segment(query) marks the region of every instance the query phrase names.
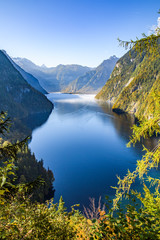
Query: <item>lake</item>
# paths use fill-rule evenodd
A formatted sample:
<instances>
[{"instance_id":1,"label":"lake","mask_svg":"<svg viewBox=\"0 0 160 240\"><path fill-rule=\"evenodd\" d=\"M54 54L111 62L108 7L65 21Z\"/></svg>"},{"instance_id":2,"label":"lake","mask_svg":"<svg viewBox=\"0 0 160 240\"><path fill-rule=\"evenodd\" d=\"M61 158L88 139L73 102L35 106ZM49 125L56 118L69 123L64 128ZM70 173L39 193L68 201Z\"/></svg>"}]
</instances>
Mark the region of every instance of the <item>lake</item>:
<instances>
[{"instance_id":1,"label":"lake","mask_svg":"<svg viewBox=\"0 0 160 240\"><path fill-rule=\"evenodd\" d=\"M98 201L100 195L103 202L106 195L114 197L114 190L110 187L116 185L117 181L116 175L123 177L127 172L127 168L131 170L135 169L136 159L141 159L142 153L141 145L138 145L134 148L126 148L131 132L131 127L135 121L133 116L124 114L118 115L112 112L112 107L110 103L103 103L95 100L93 95L79 95L56 93L51 93L47 96L54 104L54 108L47 121L42 125L33 131L31 142L29 146L34 153L37 159L43 159L45 168L49 168L53 171L55 179L54 183L55 193L55 202L57 202L62 195L68 209L71 205L79 203L81 207L89 205L89 197L93 197ZM154 141L149 140L144 143L151 148L154 146Z\"/></svg>"}]
</instances>

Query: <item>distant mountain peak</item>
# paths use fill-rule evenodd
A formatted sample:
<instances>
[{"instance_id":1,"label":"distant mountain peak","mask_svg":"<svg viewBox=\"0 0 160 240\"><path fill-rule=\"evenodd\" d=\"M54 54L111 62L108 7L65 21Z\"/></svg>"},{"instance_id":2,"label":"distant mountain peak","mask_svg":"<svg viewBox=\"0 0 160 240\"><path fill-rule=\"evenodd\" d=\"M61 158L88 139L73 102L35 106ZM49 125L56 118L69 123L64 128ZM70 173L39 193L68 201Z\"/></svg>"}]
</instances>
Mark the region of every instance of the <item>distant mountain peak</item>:
<instances>
[{"instance_id":1,"label":"distant mountain peak","mask_svg":"<svg viewBox=\"0 0 160 240\"><path fill-rule=\"evenodd\" d=\"M119 58L114 55L110 57L102 62L97 68L107 64L109 64L109 62L112 63L113 61L113 63L117 62Z\"/></svg>"},{"instance_id":2,"label":"distant mountain peak","mask_svg":"<svg viewBox=\"0 0 160 240\"><path fill-rule=\"evenodd\" d=\"M26 62L32 62L26 58L15 57L17 58L12 58L14 59L22 61L22 60Z\"/></svg>"},{"instance_id":3,"label":"distant mountain peak","mask_svg":"<svg viewBox=\"0 0 160 240\"><path fill-rule=\"evenodd\" d=\"M109 58L105 60L96 68L91 68L83 66L76 64L66 64L68 65L60 64L55 67L47 67L43 64L42 66L38 66L33 63L29 60L19 58L13 59L18 65L26 71L30 73L38 79L40 83L48 92L61 91L66 91L67 88L69 92L74 92L74 90L80 92L82 87L82 92L96 92L100 90L109 78L118 58L114 55ZM72 85L76 86L73 91ZM71 90L69 89L71 85Z\"/></svg>"},{"instance_id":4,"label":"distant mountain peak","mask_svg":"<svg viewBox=\"0 0 160 240\"><path fill-rule=\"evenodd\" d=\"M43 68L47 68L48 67L44 64L43 64L39 67Z\"/></svg>"},{"instance_id":5,"label":"distant mountain peak","mask_svg":"<svg viewBox=\"0 0 160 240\"><path fill-rule=\"evenodd\" d=\"M97 93L104 85L109 78L112 71L118 59L115 55L108 59L104 60L98 67L89 71L85 74L79 77L68 86L65 90L65 92L80 93Z\"/></svg>"},{"instance_id":6,"label":"distant mountain peak","mask_svg":"<svg viewBox=\"0 0 160 240\"><path fill-rule=\"evenodd\" d=\"M75 64L66 65L60 64L56 67L48 67L43 64L44 65L39 66L31 62L30 60L22 58L13 58L13 59L17 65L18 65L27 72L31 74L38 79L43 88L45 88L48 92L61 91L67 87L69 83L76 79L78 77L85 74L87 72L91 70L91 68Z\"/></svg>"},{"instance_id":7,"label":"distant mountain peak","mask_svg":"<svg viewBox=\"0 0 160 240\"><path fill-rule=\"evenodd\" d=\"M117 59L119 58L115 56L117 55L113 55L112 57L111 55L109 59Z\"/></svg>"}]
</instances>

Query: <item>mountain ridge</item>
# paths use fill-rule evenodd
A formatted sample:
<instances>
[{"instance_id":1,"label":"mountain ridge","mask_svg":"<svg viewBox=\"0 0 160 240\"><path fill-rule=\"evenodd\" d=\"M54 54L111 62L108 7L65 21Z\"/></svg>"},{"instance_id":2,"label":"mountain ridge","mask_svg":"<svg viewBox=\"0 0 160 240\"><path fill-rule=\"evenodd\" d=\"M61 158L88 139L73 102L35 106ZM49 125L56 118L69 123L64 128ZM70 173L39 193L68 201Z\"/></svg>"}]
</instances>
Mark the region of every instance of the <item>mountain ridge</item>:
<instances>
[{"instance_id":1,"label":"mountain ridge","mask_svg":"<svg viewBox=\"0 0 160 240\"><path fill-rule=\"evenodd\" d=\"M11 119L14 123L18 123L17 127L18 127L24 130L27 134L31 132L29 131L28 131L26 126L24 126L24 118L37 114L47 114L48 117L53 108L53 104L47 99L45 95L35 89L24 79L20 73L13 65L9 60L7 56L0 50L0 87L1 85L0 92L0 111L6 111Z\"/></svg>"},{"instance_id":2,"label":"mountain ridge","mask_svg":"<svg viewBox=\"0 0 160 240\"><path fill-rule=\"evenodd\" d=\"M113 56L112 56L108 59L104 60L98 67L88 72L84 75L79 77L72 82L65 90L64 92L79 93L97 93L103 86L109 77L118 59L115 55Z\"/></svg>"},{"instance_id":3,"label":"mountain ridge","mask_svg":"<svg viewBox=\"0 0 160 240\"><path fill-rule=\"evenodd\" d=\"M5 50L2 50L2 52L6 55L9 60L13 65L20 73L27 82L34 88L40 92L44 94L45 94L49 93L44 89L43 89L39 83L38 79L37 79L31 74L25 71L13 61L11 57L9 56Z\"/></svg>"},{"instance_id":4,"label":"mountain ridge","mask_svg":"<svg viewBox=\"0 0 160 240\"><path fill-rule=\"evenodd\" d=\"M49 68L45 66L39 66L35 64L31 61L25 58L12 58L14 62L18 65L23 69L31 74L38 79L41 85L45 90L49 92L60 91L64 90L68 85L68 84L74 80L79 76L83 75L83 74L91 69L91 68L84 66L83 66L76 64L72 64L66 65L60 64L56 67L51 67Z\"/></svg>"},{"instance_id":5,"label":"mountain ridge","mask_svg":"<svg viewBox=\"0 0 160 240\"><path fill-rule=\"evenodd\" d=\"M96 96L97 99L105 101L110 100L113 104L113 110L117 112L128 112L133 114L139 118L147 117L146 118L150 117L154 114L156 107L156 100L154 100L152 96L154 91L160 91L160 64L159 66L160 59L160 55L159 53L147 55L144 51L141 55L132 49L126 53L123 57L119 59L112 73L110 78L101 90Z\"/></svg>"}]
</instances>

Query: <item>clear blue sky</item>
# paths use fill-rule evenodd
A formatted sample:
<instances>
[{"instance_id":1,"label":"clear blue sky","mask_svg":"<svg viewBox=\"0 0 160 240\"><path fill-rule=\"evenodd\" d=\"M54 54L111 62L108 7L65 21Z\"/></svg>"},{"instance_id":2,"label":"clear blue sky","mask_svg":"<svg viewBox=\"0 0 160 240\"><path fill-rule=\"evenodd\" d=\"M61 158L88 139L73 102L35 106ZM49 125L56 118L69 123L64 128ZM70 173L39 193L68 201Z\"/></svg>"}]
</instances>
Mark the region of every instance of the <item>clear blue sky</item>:
<instances>
[{"instance_id":1,"label":"clear blue sky","mask_svg":"<svg viewBox=\"0 0 160 240\"><path fill-rule=\"evenodd\" d=\"M117 38L125 40L134 39L141 36L143 32L147 33L152 26L157 24L158 12L160 5L160 0L136 0L132 1L120 0L0 0L0 49L5 49L11 57L25 57L40 65L44 63L48 66L55 66L59 64L79 64L94 67L100 64L103 60L109 58L112 54L119 57L123 55L125 51L118 46Z\"/></svg>"}]
</instances>

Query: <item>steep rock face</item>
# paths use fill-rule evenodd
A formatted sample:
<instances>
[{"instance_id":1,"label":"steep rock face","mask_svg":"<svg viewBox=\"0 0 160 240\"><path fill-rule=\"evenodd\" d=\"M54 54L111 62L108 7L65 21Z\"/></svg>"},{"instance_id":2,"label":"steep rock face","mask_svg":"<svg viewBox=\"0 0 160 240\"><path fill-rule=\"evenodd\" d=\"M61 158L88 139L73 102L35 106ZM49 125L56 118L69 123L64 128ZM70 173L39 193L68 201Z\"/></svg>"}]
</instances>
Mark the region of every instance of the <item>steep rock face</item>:
<instances>
[{"instance_id":1,"label":"steep rock face","mask_svg":"<svg viewBox=\"0 0 160 240\"><path fill-rule=\"evenodd\" d=\"M29 116L30 114L43 113L50 113L53 107L53 105L43 94L39 92L28 84L27 82L17 70L2 51L0 51L0 110L7 111L9 116L13 118L18 118L20 119Z\"/></svg>"},{"instance_id":2,"label":"steep rock face","mask_svg":"<svg viewBox=\"0 0 160 240\"><path fill-rule=\"evenodd\" d=\"M95 74L97 72L94 70L87 72L85 75L81 76L69 84L67 88L64 91L64 92L69 93L80 93L82 88L84 88L84 87Z\"/></svg>"},{"instance_id":3,"label":"steep rock face","mask_svg":"<svg viewBox=\"0 0 160 240\"><path fill-rule=\"evenodd\" d=\"M96 98L105 101L109 100L114 103L113 108L114 111L118 111L134 113L138 117L149 117L150 113L154 113L154 106L156 103L152 96L155 89L158 91L160 90L160 63L159 65L160 59L160 54L153 55L139 54L133 50L131 50L121 58L117 63L112 73L110 78L102 89L97 95ZM152 102L152 108L150 107Z\"/></svg>"},{"instance_id":4,"label":"steep rock face","mask_svg":"<svg viewBox=\"0 0 160 240\"><path fill-rule=\"evenodd\" d=\"M36 65L27 59L23 58L13 58L14 62L18 65L23 69L31 74L38 79L42 87L44 88L49 92L63 91L68 85L68 84L74 80L78 77L85 74L86 72L90 70L90 68L78 65L59 65L56 67L47 68L46 66L42 65L41 67Z\"/></svg>"},{"instance_id":5,"label":"steep rock face","mask_svg":"<svg viewBox=\"0 0 160 240\"><path fill-rule=\"evenodd\" d=\"M39 83L38 79L37 79L32 75L25 71L12 60L6 52L6 51L3 50L3 52L7 57L9 60L13 65L20 73L27 82L34 88L40 92L44 94L47 94L47 91L41 87L41 85Z\"/></svg>"},{"instance_id":6,"label":"steep rock face","mask_svg":"<svg viewBox=\"0 0 160 240\"><path fill-rule=\"evenodd\" d=\"M118 59L116 56L113 56L108 59L104 61L95 69L86 73L85 75L81 76L71 83L65 90L65 92L78 93L97 93L102 87L108 79Z\"/></svg>"}]
</instances>

